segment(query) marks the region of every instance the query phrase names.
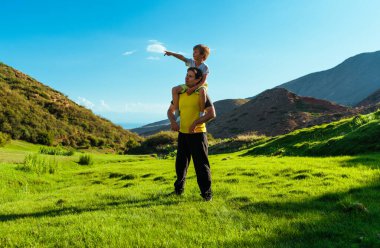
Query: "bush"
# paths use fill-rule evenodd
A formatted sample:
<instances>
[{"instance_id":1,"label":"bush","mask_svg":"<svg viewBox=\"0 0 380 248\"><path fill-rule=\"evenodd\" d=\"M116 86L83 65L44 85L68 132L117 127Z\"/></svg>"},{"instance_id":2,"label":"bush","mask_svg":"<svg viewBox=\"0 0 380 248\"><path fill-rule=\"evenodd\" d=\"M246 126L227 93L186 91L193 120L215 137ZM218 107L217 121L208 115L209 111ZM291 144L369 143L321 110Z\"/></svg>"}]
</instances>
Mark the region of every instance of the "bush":
<instances>
[{"instance_id":1,"label":"bush","mask_svg":"<svg viewBox=\"0 0 380 248\"><path fill-rule=\"evenodd\" d=\"M125 147L124 151L126 152L132 149L134 149L140 146L140 143L136 140L133 138L129 138L125 145Z\"/></svg>"},{"instance_id":2,"label":"bush","mask_svg":"<svg viewBox=\"0 0 380 248\"><path fill-rule=\"evenodd\" d=\"M85 154L86 155L81 155L79 160L79 164L82 165L92 165L93 163L93 159L91 155Z\"/></svg>"},{"instance_id":3,"label":"bush","mask_svg":"<svg viewBox=\"0 0 380 248\"><path fill-rule=\"evenodd\" d=\"M37 143L44 145L52 145L52 144L54 140L53 135L50 133L48 133L42 132L38 134L37 139Z\"/></svg>"},{"instance_id":4,"label":"bush","mask_svg":"<svg viewBox=\"0 0 380 248\"><path fill-rule=\"evenodd\" d=\"M63 149L59 147L40 147L39 153L43 154L52 155L56 155L71 156L75 153L74 152L73 150L69 150Z\"/></svg>"},{"instance_id":5,"label":"bush","mask_svg":"<svg viewBox=\"0 0 380 248\"><path fill-rule=\"evenodd\" d=\"M147 137L145 141L143 143L148 147L153 147L165 145L175 145L177 141L178 133L176 132L166 131L162 131L158 133Z\"/></svg>"},{"instance_id":6,"label":"bush","mask_svg":"<svg viewBox=\"0 0 380 248\"><path fill-rule=\"evenodd\" d=\"M30 154L25 157L23 164L19 165L16 169L23 170L21 171L36 173L39 175L49 173L49 174L53 174L57 171L59 167L59 164L54 157L54 159L47 159L43 157L36 154Z\"/></svg>"},{"instance_id":7,"label":"bush","mask_svg":"<svg viewBox=\"0 0 380 248\"><path fill-rule=\"evenodd\" d=\"M58 147L40 147L40 154L55 155L72 156L74 153L75 152L71 149L69 149L69 150Z\"/></svg>"},{"instance_id":8,"label":"bush","mask_svg":"<svg viewBox=\"0 0 380 248\"><path fill-rule=\"evenodd\" d=\"M5 134L0 132L0 146L2 146L7 143L10 139L9 135Z\"/></svg>"},{"instance_id":9,"label":"bush","mask_svg":"<svg viewBox=\"0 0 380 248\"><path fill-rule=\"evenodd\" d=\"M128 152L134 154L148 154L155 153L162 157L166 158L168 156L174 156L177 144L177 139L178 133L176 132L166 131L162 131L158 133L150 136L149 136L144 140L143 140L139 146L136 146L129 149Z\"/></svg>"}]
</instances>

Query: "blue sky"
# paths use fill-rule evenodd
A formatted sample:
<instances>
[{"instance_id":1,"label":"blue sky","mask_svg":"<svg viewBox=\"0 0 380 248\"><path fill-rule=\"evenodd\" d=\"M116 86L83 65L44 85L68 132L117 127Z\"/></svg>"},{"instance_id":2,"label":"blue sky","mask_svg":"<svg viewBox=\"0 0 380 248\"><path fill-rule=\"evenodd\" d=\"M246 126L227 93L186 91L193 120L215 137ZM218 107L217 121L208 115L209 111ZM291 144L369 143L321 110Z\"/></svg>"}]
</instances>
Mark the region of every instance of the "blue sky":
<instances>
[{"instance_id":1,"label":"blue sky","mask_svg":"<svg viewBox=\"0 0 380 248\"><path fill-rule=\"evenodd\" d=\"M312 1L294 0L245 1L225 0L181 1L177 0L133 1L92 0L42 1L13 0L1 2L0 29L0 61L26 73L43 83L62 92L71 99L91 109L97 114L107 118L116 123L142 124L165 119L167 107L171 97L171 87L183 83L186 71L184 64L172 57L165 57L157 51L162 47L191 57L193 46L200 43L208 45L212 53L206 63L210 66L209 93L214 101L225 99L251 97L265 90L312 72L328 69L340 63L347 58L360 53L380 50L380 0L316 0Z\"/></svg>"}]
</instances>

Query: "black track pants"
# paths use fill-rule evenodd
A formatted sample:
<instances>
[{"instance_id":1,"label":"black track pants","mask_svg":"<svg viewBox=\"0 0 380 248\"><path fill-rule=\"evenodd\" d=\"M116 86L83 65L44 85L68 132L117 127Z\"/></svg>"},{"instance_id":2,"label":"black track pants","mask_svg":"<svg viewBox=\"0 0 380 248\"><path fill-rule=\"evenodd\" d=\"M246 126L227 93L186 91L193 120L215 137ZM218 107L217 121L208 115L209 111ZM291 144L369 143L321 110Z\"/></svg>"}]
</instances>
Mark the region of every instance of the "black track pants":
<instances>
[{"instance_id":1,"label":"black track pants","mask_svg":"<svg viewBox=\"0 0 380 248\"><path fill-rule=\"evenodd\" d=\"M177 179L174 184L176 192L182 192L184 189L187 171L191 158L193 158L197 179L200 190L203 197L208 196L212 194L211 187L211 177L210 164L208 158L208 148L207 133L199 133L189 134L179 133L178 138L178 145L176 161L176 169Z\"/></svg>"}]
</instances>

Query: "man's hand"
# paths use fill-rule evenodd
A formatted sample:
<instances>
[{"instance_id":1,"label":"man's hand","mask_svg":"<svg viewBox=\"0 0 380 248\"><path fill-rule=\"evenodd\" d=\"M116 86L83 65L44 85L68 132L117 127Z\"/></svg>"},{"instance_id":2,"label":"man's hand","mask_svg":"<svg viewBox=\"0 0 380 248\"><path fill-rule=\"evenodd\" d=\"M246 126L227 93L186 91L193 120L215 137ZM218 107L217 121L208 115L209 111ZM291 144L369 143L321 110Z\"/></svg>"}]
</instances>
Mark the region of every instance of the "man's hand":
<instances>
[{"instance_id":1,"label":"man's hand","mask_svg":"<svg viewBox=\"0 0 380 248\"><path fill-rule=\"evenodd\" d=\"M189 130L190 133L194 133L195 129L198 124L197 124L195 120L190 127Z\"/></svg>"},{"instance_id":2,"label":"man's hand","mask_svg":"<svg viewBox=\"0 0 380 248\"><path fill-rule=\"evenodd\" d=\"M179 126L177 122L171 122L171 130L173 131L177 131L175 132L179 131Z\"/></svg>"}]
</instances>

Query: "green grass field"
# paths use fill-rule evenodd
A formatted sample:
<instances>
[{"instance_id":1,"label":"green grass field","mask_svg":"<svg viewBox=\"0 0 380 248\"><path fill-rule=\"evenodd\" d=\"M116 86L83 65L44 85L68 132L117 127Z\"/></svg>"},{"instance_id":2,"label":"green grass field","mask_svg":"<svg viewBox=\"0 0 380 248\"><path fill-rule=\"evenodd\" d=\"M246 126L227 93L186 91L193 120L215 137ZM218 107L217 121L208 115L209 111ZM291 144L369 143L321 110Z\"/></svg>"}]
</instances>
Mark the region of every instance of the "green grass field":
<instances>
[{"instance_id":1,"label":"green grass field","mask_svg":"<svg viewBox=\"0 0 380 248\"><path fill-rule=\"evenodd\" d=\"M214 197L213 202L204 202L199 195L193 164L190 168L184 196L171 195L175 176L173 159L160 159L154 156L111 155L92 153L94 164L87 166L78 164L80 153L76 153L72 156L55 156L58 165L54 174L39 174L21 169L26 155L39 152L39 147L19 141L13 141L0 149L0 247L7 247L380 247L380 154L317 158L313 157L281 157L247 156L245 151L210 156L212 169ZM39 154L40 158L50 161L54 156Z\"/></svg>"}]
</instances>

